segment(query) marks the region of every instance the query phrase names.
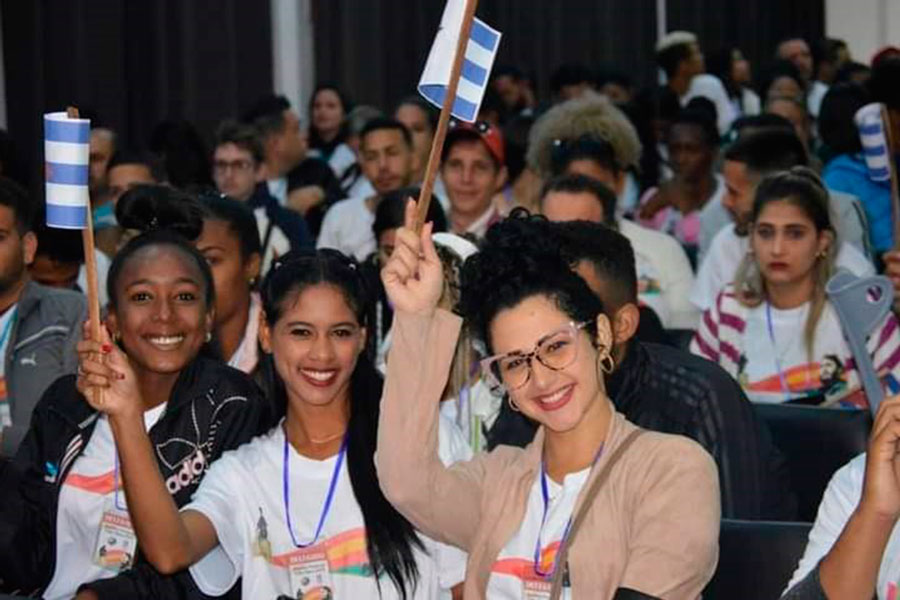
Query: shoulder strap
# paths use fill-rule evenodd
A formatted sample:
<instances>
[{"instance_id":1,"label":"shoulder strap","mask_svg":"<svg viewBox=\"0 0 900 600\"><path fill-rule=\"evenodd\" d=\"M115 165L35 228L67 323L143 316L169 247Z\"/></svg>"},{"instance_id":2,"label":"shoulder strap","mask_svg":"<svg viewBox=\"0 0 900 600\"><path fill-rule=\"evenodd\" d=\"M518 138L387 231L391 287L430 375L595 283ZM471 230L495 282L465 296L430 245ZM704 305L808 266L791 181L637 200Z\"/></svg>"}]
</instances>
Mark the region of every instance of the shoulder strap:
<instances>
[{"instance_id":1,"label":"shoulder strap","mask_svg":"<svg viewBox=\"0 0 900 600\"><path fill-rule=\"evenodd\" d=\"M643 429L634 429L615 450L604 465L602 470L593 481L587 490L578 512L573 518L567 537L563 541L558 551L557 566L553 578L550 599L558 600L561 594L563 581L567 575L568 567L568 552L578 533L581 525L585 519L599 491L608 479L612 468L618 461L624 453L643 432Z\"/></svg>"}]
</instances>

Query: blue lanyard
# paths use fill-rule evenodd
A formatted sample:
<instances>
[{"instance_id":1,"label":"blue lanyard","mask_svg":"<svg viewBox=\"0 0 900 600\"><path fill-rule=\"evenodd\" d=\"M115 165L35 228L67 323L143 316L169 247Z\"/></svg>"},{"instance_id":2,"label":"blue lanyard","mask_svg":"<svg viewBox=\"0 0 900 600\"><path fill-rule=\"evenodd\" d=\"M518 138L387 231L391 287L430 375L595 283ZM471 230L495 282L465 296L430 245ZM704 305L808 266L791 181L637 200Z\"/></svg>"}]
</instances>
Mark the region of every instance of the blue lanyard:
<instances>
[{"instance_id":1,"label":"blue lanyard","mask_svg":"<svg viewBox=\"0 0 900 600\"><path fill-rule=\"evenodd\" d=\"M344 457L347 447L348 435L345 433L331 478L330 484L320 516L314 538L306 543L297 542L291 520L290 503L290 493L289 482L290 478L289 463L289 444L286 431L285 436L283 456L283 500L288 530L295 547L304 548L314 545L318 541L331 506Z\"/></svg>"},{"instance_id":2,"label":"blue lanyard","mask_svg":"<svg viewBox=\"0 0 900 600\"><path fill-rule=\"evenodd\" d=\"M12 308L13 313L8 320L3 330L2 335L0 335L0 349L5 344L11 330L13 322L15 321L16 317L17 306Z\"/></svg>"},{"instance_id":3,"label":"blue lanyard","mask_svg":"<svg viewBox=\"0 0 900 600\"><path fill-rule=\"evenodd\" d=\"M543 529L546 523L549 506L549 497L545 463L542 459L541 466L541 487L543 506L543 511L541 523L536 542L533 556L535 573L547 580L552 577L558 567L558 563L560 552L556 553L552 567L548 572L541 571L541 541ZM560 549L566 543L572 523L572 516L570 516L565 527L560 543ZM603 445L601 445L593 459L592 466L596 463L602 453Z\"/></svg>"},{"instance_id":4,"label":"blue lanyard","mask_svg":"<svg viewBox=\"0 0 900 600\"><path fill-rule=\"evenodd\" d=\"M774 331L771 314L771 304L766 301L766 314L768 333L772 345L775 364L778 372L782 390L784 392L786 400L790 400L791 395L789 386L781 364L775 339Z\"/></svg>"}]
</instances>

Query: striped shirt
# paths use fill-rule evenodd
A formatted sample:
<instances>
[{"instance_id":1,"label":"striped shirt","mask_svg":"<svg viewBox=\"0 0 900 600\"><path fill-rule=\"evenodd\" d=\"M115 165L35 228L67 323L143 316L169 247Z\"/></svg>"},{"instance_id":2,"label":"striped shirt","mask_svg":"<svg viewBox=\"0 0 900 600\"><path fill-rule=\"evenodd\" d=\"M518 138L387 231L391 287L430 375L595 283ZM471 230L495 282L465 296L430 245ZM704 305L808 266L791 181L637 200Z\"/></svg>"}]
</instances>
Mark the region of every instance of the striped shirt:
<instances>
[{"instance_id":1,"label":"striped shirt","mask_svg":"<svg viewBox=\"0 0 900 600\"><path fill-rule=\"evenodd\" d=\"M717 363L738 381L749 398L756 402L778 403L791 400L862 408L867 406L854 358L844 337L840 322L831 304L827 302L816 326L812 352L808 352L803 338L809 303L795 309L779 310L764 303L756 307L747 307L738 301L733 286L729 284L718 296L715 303L705 311L691 345L692 352ZM878 375L887 386L900 380L900 333L896 317L890 313L869 338L867 347Z\"/></svg>"}]
</instances>

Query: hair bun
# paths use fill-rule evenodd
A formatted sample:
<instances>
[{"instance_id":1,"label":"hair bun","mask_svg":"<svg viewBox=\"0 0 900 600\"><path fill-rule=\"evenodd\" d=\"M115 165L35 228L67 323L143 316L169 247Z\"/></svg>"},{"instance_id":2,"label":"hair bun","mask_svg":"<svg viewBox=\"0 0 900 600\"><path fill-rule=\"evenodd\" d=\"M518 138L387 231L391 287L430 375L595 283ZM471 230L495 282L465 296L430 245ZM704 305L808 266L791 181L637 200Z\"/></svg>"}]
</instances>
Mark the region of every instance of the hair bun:
<instances>
[{"instance_id":1,"label":"hair bun","mask_svg":"<svg viewBox=\"0 0 900 600\"><path fill-rule=\"evenodd\" d=\"M825 189L825 185L818 173L810 167L798 165L790 168L788 171L790 175L804 179L814 184L820 188Z\"/></svg>"},{"instance_id":2,"label":"hair bun","mask_svg":"<svg viewBox=\"0 0 900 600\"><path fill-rule=\"evenodd\" d=\"M200 204L191 196L168 186L153 184L141 184L127 191L118 201L116 207L116 217L120 226L127 229L133 229L145 233L157 230L167 230L178 234L190 241L196 240L202 231L203 223L203 210Z\"/></svg>"}]
</instances>

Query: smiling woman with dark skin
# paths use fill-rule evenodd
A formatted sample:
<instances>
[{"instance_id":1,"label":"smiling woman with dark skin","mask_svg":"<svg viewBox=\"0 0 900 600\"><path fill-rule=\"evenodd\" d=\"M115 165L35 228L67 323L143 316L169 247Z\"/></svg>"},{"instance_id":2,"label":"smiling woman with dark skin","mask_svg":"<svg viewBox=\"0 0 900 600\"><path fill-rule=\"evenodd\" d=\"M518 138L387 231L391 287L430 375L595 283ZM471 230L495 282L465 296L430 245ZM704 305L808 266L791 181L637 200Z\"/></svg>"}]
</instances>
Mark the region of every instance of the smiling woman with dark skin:
<instances>
[{"instance_id":1,"label":"smiling woman with dark skin","mask_svg":"<svg viewBox=\"0 0 900 600\"><path fill-rule=\"evenodd\" d=\"M108 280L109 312L101 339L80 341L78 348L81 363L78 376L61 377L48 389L35 411L30 431L16 456L17 469L2 473L2 479L18 474L17 495L3 497L5 534L0 539L0 579L21 590L39 590L45 598L97 597L166 598L197 597L197 589L185 573L167 577L159 574L145 561L130 521L131 496L122 488L121 451L114 439L138 432L153 445L148 458L164 478L167 493L179 507L189 500L210 466L224 451L233 449L266 428L269 416L259 390L241 373L225 366L206 350L214 320L215 295L209 266L188 240L197 236L202 223L197 205L167 187L139 187L123 196L117 204L117 222L139 232L117 255L110 268ZM106 401L88 391L102 366L97 357L114 364L125 364L137 400L130 420L112 419L97 411Z\"/></svg>"}]
</instances>

